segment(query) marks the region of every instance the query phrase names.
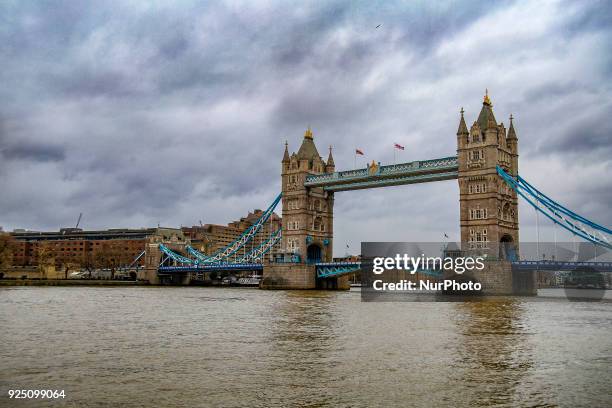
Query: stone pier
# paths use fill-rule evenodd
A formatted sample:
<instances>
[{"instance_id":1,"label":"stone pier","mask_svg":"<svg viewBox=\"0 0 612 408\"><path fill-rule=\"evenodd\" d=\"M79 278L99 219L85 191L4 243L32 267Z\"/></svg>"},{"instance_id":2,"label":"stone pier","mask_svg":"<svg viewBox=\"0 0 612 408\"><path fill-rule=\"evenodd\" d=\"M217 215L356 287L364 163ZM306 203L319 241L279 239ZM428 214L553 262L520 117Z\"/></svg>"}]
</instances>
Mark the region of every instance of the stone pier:
<instances>
[{"instance_id":1,"label":"stone pier","mask_svg":"<svg viewBox=\"0 0 612 408\"><path fill-rule=\"evenodd\" d=\"M316 279L316 267L312 265L300 263L286 263L266 266L263 273L263 278L260 287L262 289L293 289L297 290L318 289L327 289L348 290L350 287L348 276L343 276L335 278Z\"/></svg>"},{"instance_id":2,"label":"stone pier","mask_svg":"<svg viewBox=\"0 0 612 408\"><path fill-rule=\"evenodd\" d=\"M481 294L495 296L532 296L537 295L537 284L536 273L533 271L525 271L513 270L512 265L509 261L492 261L490 262L485 262L485 267L481 270L466 271L464 274L458 275L453 272L445 273L444 279L452 279L458 282L467 282L469 281L481 283L482 287Z\"/></svg>"}]
</instances>

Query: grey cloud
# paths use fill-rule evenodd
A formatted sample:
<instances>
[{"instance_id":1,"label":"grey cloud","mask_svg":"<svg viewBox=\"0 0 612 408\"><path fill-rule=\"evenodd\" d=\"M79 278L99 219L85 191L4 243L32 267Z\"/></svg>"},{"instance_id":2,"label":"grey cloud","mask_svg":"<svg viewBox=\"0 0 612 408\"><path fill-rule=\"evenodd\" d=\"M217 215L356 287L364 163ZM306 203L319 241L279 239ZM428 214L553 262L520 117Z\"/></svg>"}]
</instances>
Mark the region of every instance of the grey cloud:
<instances>
[{"instance_id":1,"label":"grey cloud","mask_svg":"<svg viewBox=\"0 0 612 408\"><path fill-rule=\"evenodd\" d=\"M284 139L297 151L305 126L312 125L319 152L324 158L331 143L338 169L352 168L354 147L365 149L368 160L392 161L392 142L406 143L402 161L454 154L459 107L463 106L474 121L485 87L491 89L498 121L514 112L519 135L522 168L529 177L537 179L541 157L553 163L580 163L586 172L595 172L598 165L611 166L609 113L612 99L610 60L604 51L612 38L607 4L500 2L359 3L339 1L291 6L284 2L264 6L251 1L239 4L183 2L179 5L113 2L87 8L74 1L43 3L18 2L0 5L0 57L3 61L0 116L5 119L0 141L2 150L0 210L0 226L44 229L73 224L74 213L85 212L89 227L195 224L199 221L222 223L238 218L254 207L265 207L280 188L279 172ZM437 238L440 228L452 235L458 233L456 184L448 183L338 194L335 232L339 241L391 236L397 239ZM577 173L567 175L567 189L592 197L589 203L571 202L596 220L609 220L611 180L584 181ZM561 196L569 193L545 178L537 187ZM528 209L521 209L521 223L528 227L535 222Z\"/></svg>"},{"instance_id":2,"label":"grey cloud","mask_svg":"<svg viewBox=\"0 0 612 408\"><path fill-rule=\"evenodd\" d=\"M5 159L10 160L23 160L22 159L42 162L49 161L60 161L65 159L65 150L63 147L59 146L36 144L25 144L21 143L5 147L2 149L2 153Z\"/></svg>"}]
</instances>

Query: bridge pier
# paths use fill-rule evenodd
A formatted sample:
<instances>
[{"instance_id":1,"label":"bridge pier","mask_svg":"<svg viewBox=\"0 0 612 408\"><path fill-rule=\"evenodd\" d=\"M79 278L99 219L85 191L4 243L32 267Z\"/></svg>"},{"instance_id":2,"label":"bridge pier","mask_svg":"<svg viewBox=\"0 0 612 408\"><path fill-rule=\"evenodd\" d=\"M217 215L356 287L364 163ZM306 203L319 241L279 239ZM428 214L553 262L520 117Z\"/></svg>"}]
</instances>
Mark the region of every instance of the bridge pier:
<instances>
[{"instance_id":1,"label":"bridge pier","mask_svg":"<svg viewBox=\"0 0 612 408\"><path fill-rule=\"evenodd\" d=\"M350 289L349 278L345 276L330 278L316 279L316 265L297 263L284 263L282 264L272 264L264 268L263 278L259 288L264 289L306 290L311 289L342 290L346 290Z\"/></svg>"},{"instance_id":2,"label":"bridge pier","mask_svg":"<svg viewBox=\"0 0 612 408\"><path fill-rule=\"evenodd\" d=\"M263 273L263 278L259 288L263 289L316 289L316 269L314 265L298 263L284 263L282 264L273 264L265 267Z\"/></svg>"},{"instance_id":3,"label":"bridge pier","mask_svg":"<svg viewBox=\"0 0 612 408\"><path fill-rule=\"evenodd\" d=\"M535 270L520 270L513 268L512 263L508 261L491 261L485 262L483 270L475 269L468 271L461 275L457 275L452 271L447 271L444 275L444 279L451 279L459 282L468 282L479 283L483 286L480 294L487 296L533 296L537 295L537 282Z\"/></svg>"},{"instance_id":4,"label":"bridge pier","mask_svg":"<svg viewBox=\"0 0 612 408\"><path fill-rule=\"evenodd\" d=\"M146 244L145 253L145 264L144 268L139 271L137 276L137 280L142 281L146 281L150 284L155 285L159 285L161 282L158 275L158 270L159 262L161 258L161 251L157 242L150 242Z\"/></svg>"},{"instance_id":5,"label":"bridge pier","mask_svg":"<svg viewBox=\"0 0 612 408\"><path fill-rule=\"evenodd\" d=\"M137 280L147 282L152 285L159 285L164 283L159 275L159 269L160 263L165 257L160 248L162 243L171 249L178 252L185 252L185 246L189 243L185 238L181 230L166 228L159 228L156 233L149 238L145 246L144 263L144 267L137 272ZM184 274L172 278L172 283L185 285L189 284L190 278L190 273Z\"/></svg>"}]
</instances>

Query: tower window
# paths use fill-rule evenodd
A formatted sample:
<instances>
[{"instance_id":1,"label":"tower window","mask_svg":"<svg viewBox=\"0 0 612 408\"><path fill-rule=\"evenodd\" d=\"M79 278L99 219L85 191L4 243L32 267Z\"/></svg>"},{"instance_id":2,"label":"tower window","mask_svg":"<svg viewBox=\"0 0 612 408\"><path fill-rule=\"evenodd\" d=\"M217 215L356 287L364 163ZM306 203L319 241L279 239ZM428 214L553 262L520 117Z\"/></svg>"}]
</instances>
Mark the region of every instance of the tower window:
<instances>
[{"instance_id":1,"label":"tower window","mask_svg":"<svg viewBox=\"0 0 612 408\"><path fill-rule=\"evenodd\" d=\"M320 231L322 226L321 218L320 217L316 217L313 224L313 229L316 231Z\"/></svg>"}]
</instances>

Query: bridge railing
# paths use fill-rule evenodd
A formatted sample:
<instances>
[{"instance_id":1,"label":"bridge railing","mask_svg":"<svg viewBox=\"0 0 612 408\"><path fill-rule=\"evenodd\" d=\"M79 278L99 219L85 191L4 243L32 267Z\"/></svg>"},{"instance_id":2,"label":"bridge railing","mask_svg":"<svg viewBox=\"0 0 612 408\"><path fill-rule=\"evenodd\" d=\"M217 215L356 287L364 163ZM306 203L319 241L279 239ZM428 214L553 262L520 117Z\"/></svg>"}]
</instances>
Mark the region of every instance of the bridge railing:
<instances>
[{"instance_id":1,"label":"bridge railing","mask_svg":"<svg viewBox=\"0 0 612 408\"><path fill-rule=\"evenodd\" d=\"M523 269L561 270L568 271L589 268L594 269L600 272L612 272L612 262L590 261L563 261L541 260L518 260L511 263L517 267Z\"/></svg>"}]
</instances>

